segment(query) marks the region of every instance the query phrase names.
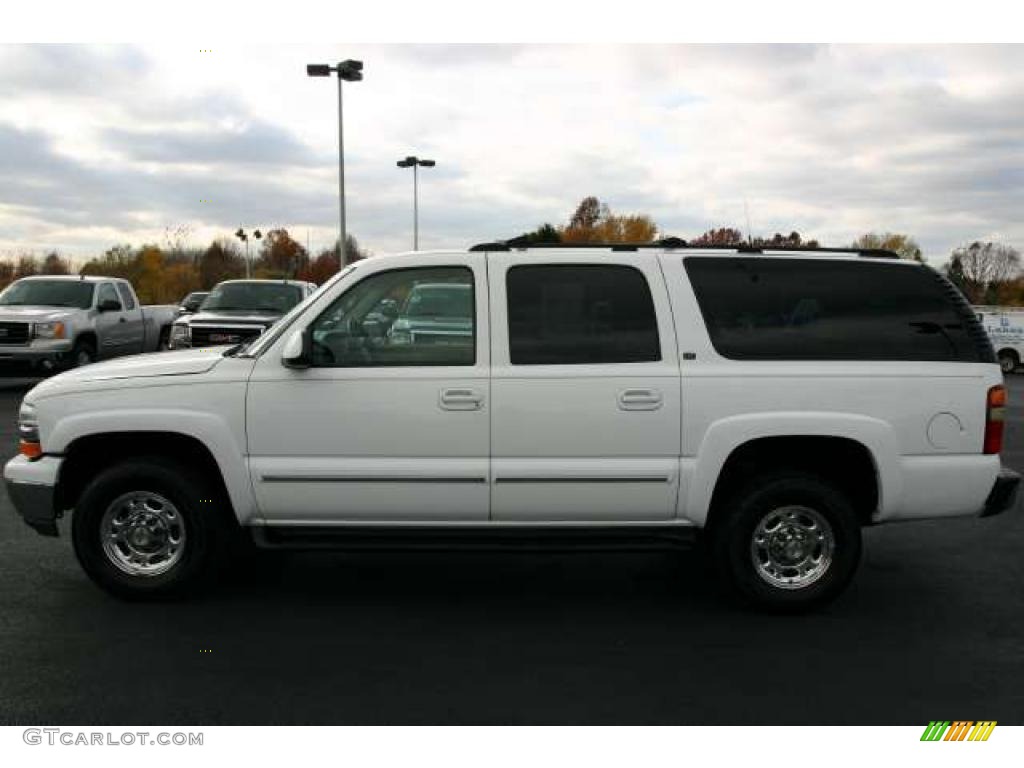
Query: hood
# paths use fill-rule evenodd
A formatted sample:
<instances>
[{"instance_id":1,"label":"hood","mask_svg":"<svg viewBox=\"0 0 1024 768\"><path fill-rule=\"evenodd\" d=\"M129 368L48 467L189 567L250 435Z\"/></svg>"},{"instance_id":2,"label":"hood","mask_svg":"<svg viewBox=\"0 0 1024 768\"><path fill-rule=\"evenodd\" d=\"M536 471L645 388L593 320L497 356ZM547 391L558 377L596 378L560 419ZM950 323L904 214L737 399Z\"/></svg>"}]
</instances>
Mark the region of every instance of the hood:
<instances>
[{"instance_id":1,"label":"hood","mask_svg":"<svg viewBox=\"0 0 1024 768\"><path fill-rule=\"evenodd\" d=\"M228 311L200 311L183 317L182 320L187 320L190 324L203 325L230 324L247 324L265 326L271 325L282 317L281 313L266 311L226 310Z\"/></svg>"},{"instance_id":2,"label":"hood","mask_svg":"<svg viewBox=\"0 0 1024 768\"><path fill-rule=\"evenodd\" d=\"M72 307L51 307L32 305L0 305L0 322L44 322L50 320L60 319L76 312L87 311Z\"/></svg>"},{"instance_id":3,"label":"hood","mask_svg":"<svg viewBox=\"0 0 1024 768\"><path fill-rule=\"evenodd\" d=\"M134 355L92 364L56 375L42 382L31 391L35 394L44 395L69 385L106 380L199 374L207 372L223 359L223 350L185 349L185 350Z\"/></svg>"}]
</instances>

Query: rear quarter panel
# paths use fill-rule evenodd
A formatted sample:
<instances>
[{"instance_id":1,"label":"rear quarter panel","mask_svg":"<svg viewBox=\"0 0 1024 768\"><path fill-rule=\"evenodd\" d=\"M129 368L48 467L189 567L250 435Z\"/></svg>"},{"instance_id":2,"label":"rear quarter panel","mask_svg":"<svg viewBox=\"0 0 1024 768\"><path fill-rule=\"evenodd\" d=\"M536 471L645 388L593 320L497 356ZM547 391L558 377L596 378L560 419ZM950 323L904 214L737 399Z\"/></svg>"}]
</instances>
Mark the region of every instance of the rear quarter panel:
<instances>
[{"instance_id":1,"label":"rear quarter panel","mask_svg":"<svg viewBox=\"0 0 1024 768\"><path fill-rule=\"evenodd\" d=\"M667 254L662 258L679 339L682 383L681 485L678 515L703 525L719 472L732 451L754 438L789 435L814 435L844 437L858 441L871 451L879 487L879 507L873 516L878 520L970 514L979 511L999 469L999 456L982 456L987 390L1003 381L997 365L974 363L879 361L743 361L726 359L714 351L680 254Z\"/></svg>"}]
</instances>

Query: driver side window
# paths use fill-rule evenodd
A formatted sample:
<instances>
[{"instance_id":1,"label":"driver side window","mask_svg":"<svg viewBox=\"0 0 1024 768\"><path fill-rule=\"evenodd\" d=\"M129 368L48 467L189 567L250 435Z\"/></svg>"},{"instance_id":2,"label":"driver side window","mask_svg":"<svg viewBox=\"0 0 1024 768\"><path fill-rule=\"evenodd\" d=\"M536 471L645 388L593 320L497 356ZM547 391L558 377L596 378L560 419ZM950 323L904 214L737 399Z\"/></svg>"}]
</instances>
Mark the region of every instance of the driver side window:
<instances>
[{"instance_id":1,"label":"driver side window","mask_svg":"<svg viewBox=\"0 0 1024 768\"><path fill-rule=\"evenodd\" d=\"M473 272L467 267L438 267L397 269L372 275L352 287L330 305L311 326L312 346L312 366L320 367L469 366L475 364L475 304Z\"/></svg>"},{"instance_id":2,"label":"driver side window","mask_svg":"<svg viewBox=\"0 0 1024 768\"><path fill-rule=\"evenodd\" d=\"M121 303L117 293L114 287L111 283L103 283L100 287L97 300L97 306L101 306L105 301L111 301L119 305L120 308Z\"/></svg>"}]
</instances>

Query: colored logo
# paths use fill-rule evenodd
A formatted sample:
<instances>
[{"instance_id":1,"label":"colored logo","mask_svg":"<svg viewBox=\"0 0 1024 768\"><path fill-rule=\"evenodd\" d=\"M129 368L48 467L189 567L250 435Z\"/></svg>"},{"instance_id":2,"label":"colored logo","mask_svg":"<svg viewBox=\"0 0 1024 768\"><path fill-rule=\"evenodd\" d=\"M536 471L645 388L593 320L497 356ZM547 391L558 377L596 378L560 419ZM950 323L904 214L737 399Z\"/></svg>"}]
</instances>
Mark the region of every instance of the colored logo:
<instances>
[{"instance_id":1,"label":"colored logo","mask_svg":"<svg viewBox=\"0 0 1024 768\"><path fill-rule=\"evenodd\" d=\"M930 721L921 737L920 741L987 741L998 722L994 721Z\"/></svg>"}]
</instances>

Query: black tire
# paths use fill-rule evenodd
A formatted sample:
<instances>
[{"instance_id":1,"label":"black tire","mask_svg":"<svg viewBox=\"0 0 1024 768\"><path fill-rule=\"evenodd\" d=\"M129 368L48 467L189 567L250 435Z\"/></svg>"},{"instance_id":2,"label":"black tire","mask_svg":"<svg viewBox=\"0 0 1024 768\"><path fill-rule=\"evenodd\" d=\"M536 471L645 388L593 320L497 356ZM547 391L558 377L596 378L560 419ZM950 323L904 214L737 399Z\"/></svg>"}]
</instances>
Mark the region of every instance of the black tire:
<instances>
[{"instance_id":1,"label":"black tire","mask_svg":"<svg viewBox=\"0 0 1024 768\"><path fill-rule=\"evenodd\" d=\"M95 583L112 594L125 599L159 599L183 595L205 585L220 563L226 560L233 531L225 522L226 503L211 481L194 468L159 457L143 457L120 462L101 472L84 490L75 508L72 520L72 537L75 553L84 570ZM125 572L132 564L118 564L104 546L103 537L109 528L104 518L115 501L134 495L164 499L170 506L157 505L179 523L172 527L180 541L179 552L170 566L171 557L164 557L161 564L169 566L165 571L146 575ZM134 552L125 541L118 550L123 554ZM127 527L129 537L138 529Z\"/></svg>"},{"instance_id":2,"label":"black tire","mask_svg":"<svg viewBox=\"0 0 1024 768\"><path fill-rule=\"evenodd\" d=\"M70 368L78 368L92 363L96 361L97 357L96 347L90 340L84 339L79 339L74 344L69 362Z\"/></svg>"},{"instance_id":3,"label":"black tire","mask_svg":"<svg viewBox=\"0 0 1024 768\"><path fill-rule=\"evenodd\" d=\"M837 597L851 581L861 557L861 529L856 514L847 496L833 485L814 475L794 472L778 472L759 476L746 483L724 503L709 527L707 541L714 566L726 588L743 602L771 612L799 612L821 607ZM806 555L802 563L811 570L802 578L791 558L802 552ZM817 540L815 530L831 543L830 558L822 557L827 549ZM767 526L755 545L755 535L763 520ZM808 543L805 548L799 541L802 536ZM796 542L787 541L787 536L795 536ZM784 549L791 544L794 550Z\"/></svg>"},{"instance_id":4,"label":"black tire","mask_svg":"<svg viewBox=\"0 0 1024 768\"><path fill-rule=\"evenodd\" d=\"M158 342L156 351L166 351L170 349L169 343L171 327L170 326L166 326L161 329L158 339Z\"/></svg>"},{"instance_id":5,"label":"black tire","mask_svg":"<svg viewBox=\"0 0 1024 768\"><path fill-rule=\"evenodd\" d=\"M998 358L1001 369L1004 374L1011 374L1015 372L1020 363L1018 356L1013 350L1003 350L999 352Z\"/></svg>"}]
</instances>

